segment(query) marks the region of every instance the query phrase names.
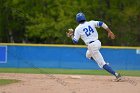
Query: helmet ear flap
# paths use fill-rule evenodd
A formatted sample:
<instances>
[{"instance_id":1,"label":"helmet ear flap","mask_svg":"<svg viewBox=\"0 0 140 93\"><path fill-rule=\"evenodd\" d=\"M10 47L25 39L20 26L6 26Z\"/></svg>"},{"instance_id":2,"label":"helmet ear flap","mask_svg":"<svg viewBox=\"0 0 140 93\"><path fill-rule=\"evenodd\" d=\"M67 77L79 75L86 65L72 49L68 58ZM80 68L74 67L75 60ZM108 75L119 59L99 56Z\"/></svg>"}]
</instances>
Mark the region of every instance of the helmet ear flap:
<instances>
[{"instance_id":1,"label":"helmet ear flap","mask_svg":"<svg viewBox=\"0 0 140 93\"><path fill-rule=\"evenodd\" d=\"M85 21L86 21L86 19L85 15L81 12L77 13L76 17L76 21L79 23Z\"/></svg>"}]
</instances>

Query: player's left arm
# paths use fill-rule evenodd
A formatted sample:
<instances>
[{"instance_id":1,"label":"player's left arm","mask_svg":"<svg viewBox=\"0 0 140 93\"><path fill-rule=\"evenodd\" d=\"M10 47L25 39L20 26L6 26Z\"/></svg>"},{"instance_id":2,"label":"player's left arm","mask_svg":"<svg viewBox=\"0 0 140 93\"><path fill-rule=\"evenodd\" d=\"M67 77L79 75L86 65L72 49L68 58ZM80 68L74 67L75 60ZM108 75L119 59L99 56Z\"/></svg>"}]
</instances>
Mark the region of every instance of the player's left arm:
<instances>
[{"instance_id":1,"label":"player's left arm","mask_svg":"<svg viewBox=\"0 0 140 93\"><path fill-rule=\"evenodd\" d=\"M78 32L73 30L73 29L68 29L68 32L66 32L68 38L69 36L72 40L74 44L77 44L80 37L81 36L77 33Z\"/></svg>"}]
</instances>

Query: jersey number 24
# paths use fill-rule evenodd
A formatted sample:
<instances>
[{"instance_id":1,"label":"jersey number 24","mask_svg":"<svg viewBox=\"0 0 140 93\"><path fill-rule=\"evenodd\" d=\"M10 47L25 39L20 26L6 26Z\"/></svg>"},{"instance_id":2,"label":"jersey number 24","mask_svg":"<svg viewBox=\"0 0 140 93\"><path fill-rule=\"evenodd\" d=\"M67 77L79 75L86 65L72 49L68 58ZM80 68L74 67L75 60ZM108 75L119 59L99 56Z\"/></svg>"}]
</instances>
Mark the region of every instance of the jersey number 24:
<instances>
[{"instance_id":1,"label":"jersey number 24","mask_svg":"<svg viewBox=\"0 0 140 93\"><path fill-rule=\"evenodd\" d=\"M91 26L87 26L89 27L83 29L83 30L85 33L87 37L91 35L91 33L95 32L94 31L92 27Z\"/></svg>"}]
</instances>

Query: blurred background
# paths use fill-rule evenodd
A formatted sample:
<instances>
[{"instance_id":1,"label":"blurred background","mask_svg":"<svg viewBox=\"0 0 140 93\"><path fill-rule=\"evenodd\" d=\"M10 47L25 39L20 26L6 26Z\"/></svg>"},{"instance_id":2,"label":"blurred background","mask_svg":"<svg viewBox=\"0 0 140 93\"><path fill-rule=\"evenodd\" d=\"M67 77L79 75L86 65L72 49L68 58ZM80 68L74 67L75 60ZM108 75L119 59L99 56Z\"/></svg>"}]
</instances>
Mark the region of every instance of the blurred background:
<instances>
[{"instance_id":1,"label":"blurred background","mask_svg":"<svg viewBox=\"0 0 140 93\"><path fill-rule=\"evenodd\" d=\"M75 16L78 12L82 11L86 16L87 20L99 20L104 22L110 27L112 31L116 34L117 38L113 41L107 38L107 33L102 29L98 29L99 34L99 38L102 42L102 45L128 46L140 46L140 9L140 0L0 0L0 42L3 43L34 43L39 44L37 43L46 44L72 44L72 40L66 37L66 32L68 28L74 28L78 25L75 20ZM85 44L80 40L79 45L80 44Z\"/></svg>"}]
</instances>

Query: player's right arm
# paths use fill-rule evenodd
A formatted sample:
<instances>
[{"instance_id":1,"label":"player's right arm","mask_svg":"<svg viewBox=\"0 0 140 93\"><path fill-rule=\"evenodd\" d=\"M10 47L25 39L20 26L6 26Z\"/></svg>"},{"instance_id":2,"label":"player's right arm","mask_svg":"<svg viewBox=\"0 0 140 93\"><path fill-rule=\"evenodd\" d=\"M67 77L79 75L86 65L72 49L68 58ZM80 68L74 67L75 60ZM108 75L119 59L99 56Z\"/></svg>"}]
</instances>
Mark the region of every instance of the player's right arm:
<instances>
[{"instance_id":1,"label":"player's right arm","mask_svg":"<svg viewBox=\"0 0 140 93\"><path fill-rule=\"evenodd\" d=\"M97 27L101 27L105 29L108 33L108 37L112 39L115 39L115 35L114 34L110 29L104 22L100 21L94 21L94 26Z\"/></svg>"},{"instance_id":2,"label":"player's right arm","mask_svg":"<svg viewBox=\"0 0 140 93\"><path fill-rule=\"evenodd\" d=\"M115 39L115 36L113 32L108 28L104 29L108 32L108 37L112 39Z\"/></svg>"}]
</instances>

